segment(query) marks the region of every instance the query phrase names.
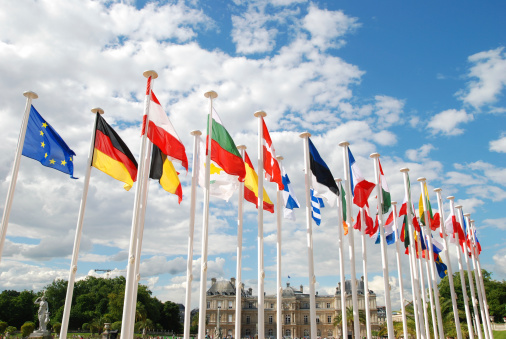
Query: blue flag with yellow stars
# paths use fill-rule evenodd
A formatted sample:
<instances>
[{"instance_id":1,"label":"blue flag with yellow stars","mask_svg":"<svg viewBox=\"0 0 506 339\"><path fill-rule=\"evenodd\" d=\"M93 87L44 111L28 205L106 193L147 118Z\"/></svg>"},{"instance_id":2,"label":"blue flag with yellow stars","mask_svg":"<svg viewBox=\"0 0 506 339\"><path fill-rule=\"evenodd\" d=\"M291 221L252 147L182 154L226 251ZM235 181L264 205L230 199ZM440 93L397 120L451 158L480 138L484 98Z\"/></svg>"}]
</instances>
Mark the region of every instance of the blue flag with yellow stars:
<instances>
[{"instance_id":1,"label":"blue flag with yellow stars","mask_svg":"<svg viewBox=\"0 0 506 339\"><path fill-rule=\"evenodd\" d=\"M32 105L31 107L22 153L23 155L38 161L43 165L60 171L69 174L74 179L78 179L73 177L73 157L76 154L71 150L60 136L46 121L37 111Z\"/></svg>"}]
</instances>

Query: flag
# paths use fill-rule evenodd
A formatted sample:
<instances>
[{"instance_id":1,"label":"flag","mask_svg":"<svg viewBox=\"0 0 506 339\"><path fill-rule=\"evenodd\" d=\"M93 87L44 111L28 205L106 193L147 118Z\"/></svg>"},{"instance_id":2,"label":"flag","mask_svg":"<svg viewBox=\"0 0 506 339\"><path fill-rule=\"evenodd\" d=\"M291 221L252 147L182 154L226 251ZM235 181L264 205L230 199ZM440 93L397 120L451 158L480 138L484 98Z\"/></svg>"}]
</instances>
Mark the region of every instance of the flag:
<instances>
[{"instance_id":1,"label":"flag","mask_svg":"<svg viewBox=\"0 0 506 339\"><path fill-rule=\"evenodd\" d=\"M228 201L236 190L237 191L239 187L239 182L237 176L234 176L227 173L220 167L216 163L211 160L210 165L210 175L209 192L210 196L216 197ZM206 155L206 145L204 140L200 140L199 149L200 149L198 162L199 174L198 178L199 186L205 187L205 177Z\"/></svg>"},{"instance_id":2,"label":"flag","mask_svg":"<svg viewBox=\"0 0 506 339\"><path fill-rule=\"evenodd\" d=\"M323 199L315 196L314 194L314 190L312 189L310 190L311 196L312 216L313 219L318 226L321 224L321 217L320 208L324 208Z\"/></svg>"},{"instance_id":3,"label":"flag","mask_svg":"<svg viewBox=\"0 0 506 339\"><path fill-rule=\"evenodd\" d=\"M282 169L282 176L283 190L282 195L283 193L284 209L284 219L290 219L295 221L295 215L293 209L301 207L294 193L288 176L283 166Z\"/></svg>"},{"instance_id":4,"label":"flag","mask_svg":"<svg viewBox=\"0 0 506 339\"><path fill-rule=\"evenodd\" d=\"M275 150L272 143L267 127L263 118L261 118L263 126L263 155L265 176L270 182L274 182L278 184L278 189L283 190L284 185L282 179L282 175L279 163L276 157Z\"/></svg>"},{"instance_id":5,"label":"flag","mask_svg":"<svg viewBox=\"0 0 506 339\"><path fill-rule=\"evenodd\" d=\"M178 196L178 202L181 203L182 199L182 187L178 175L179 174L175 169L172 162L170 160L156 145L153 145L151 162L150 173L149 177L152 179L158 180L163 189L168 192L174 194Z\"/></svg>"},{"instance_id":6,"label":"flag","mask_svg":"<svg viewBox=\"0 0 506 339\"><path fill-rule=\"evenodd\" d=\"M433 214L431 206L429 199L429 195L426 183L424 181L424 185L423 183L426 199L426 205L428 210L428 214L430 226L430 229L434 231L435 230L440 226L440 220L439 213ZM423 194L421 193L419 200L419 209L420 221L421 221L424 226L425 224L424 210L423 203Z\"/></svg>"},{"instance_id":7,"label":"flag","mask_svg":"<svg viewBox=\"0 0 506 339\"><path fill-rule=\"evenodd\" d=\"M118 180L125 183L124 186L125 190L130 190L137 177L137 163L133 155L127 146L111 126L105 120L99 113L97 113L96 128L93 153L92 166Z\"/></svg>"},{"instance_id":8,"label":"flag","mask_svg":"<svg viewBox=\"0 0 506 339\"><path fill-rule=\"evenodd\" d=\"M465 242L469 250L471 247L471 237L469 229L467 226L467 224L466 219L464 215L463 210L461 210L462 217L463 223L463 232L465 236Z\"/></svg>"},{"instance_id":9,"label":"flag","mask_svg":"<svg viewBox=\"0 0 506 339\"><path fill-rule=\"evenodd\" d=\"M30 110L23 148L22 155L38 161L43 165L60 171L69 174L72 179L78 179L73 177L73 161L74 151L69 148L65 142L55 130L51 126L37 111L32 104Z\"/></svg>"},{"instance_id":10,"label":"flag","mask_svg":"<svg viewBox=\"0 0 506 339\"><path fill-rule=\"evenodd\" d=\"M170 160L174 160L180 163L188 172L188 162L184 146L182 143L163 108L155 95L153 91L151 91L151 98L149 106L149 123L147 123L147 114L145 113L143 117L142 134L143 136L146 131L146 125L148 125L147 136L151 142L157 146L163 154L165 154ZM149 85L148 87L147 95L149 95Z\"/></svg>"},{"instance_id":11,"label":"flag","mask_svg":"<svg viewBox=\"0 0 506 339\"><path fill-rule=\"evenodd\" d=\"M212 125L211 148L211 159L228 174L238 176L240 181L243 182L246 175L246 171L244 162L233 140L228 132L223 125L217 113L215 111L212 115ZM209 130L208 132L208 138L209 136Z\"/></svg>"},{"instance_id":12,"label":"flag","mask_svg":"<svg viewBox=\"0 0 506 339\"><path fill-rule=\"evenodd\" d=\"M371 193L375 186L375 184L367 181L365 179L362 175L360 170L352 154L350 149L348 147L348 151L351 176L351 181L352 193L354 197L353 200L354 204L362 208L363 208L367 201Z\"/></svg>"},{"instance_id":13,"label":"flag","mask_svg":"<svg viewBox=\"0 0 506 339\"><path fill-rule=\"evenodd\" d=\"M408 228L409 230L407 215L404 215L400 235L400 239L404 244L405 249L407 250L409 246L410 242L410 238Z\"/></svg>"},{"instance_id":14,"label":"flag","mask_svg":"<svg viewBox=\"0 0 506 339\"><path fill-rule=\"evenodd\" d=\"M456 219L456 215L449 215L445 222L446 233L448 234L452 234L452 238L451 236L450 241L452 243L456 243L456 235L458 235L459 243L462 248L464 241L465 243L465 237L464 233L460 224Z\"/></svg>"},{"instance_id":15,"label":"flag","mask_svg":"<svg viewBox=\"0 0 506 339\"><path fill-rule=\"evenodd\" d=\"M382 169L381 163L378 158L378 160L380 173L380 180L379 180L381 184L382 190L383 205L382 212L384 214L388 213L389 210L391 206L391 196L384 173Z\"/></svg>"},{"instance_id":16,"label":"flag","mask_svg":"<svg viewBox=\"0 0 506 339\"><path fill-rule=\"evenodd\" d=\"M290 279L290 276L288 274L288 279Z\"/></svg>"},{"instance_id":17,"label":"flag","mask_svg":"<svg viewBox=\"0 0 506 339\"><path fill-rule=\"evenodd\" d=\"M346 221L347 221L347 213L346 198L345 196L346 194L341 181L340 186L340 192L342 192L341 196L342 202L342 208L343 218L342 222L343 222L344 235L347 235L348 233L348 225Z\"/></svg>"},{"instance_id":18,"label":"flag","mask_svg":"<svg viewBox=\"0 0 506 339\"><path fill-rule=\"evenodd\" d=\"M393 228L394 224L394 216L395 218L393 211L392 211L385 222L385 228L384 226L386 241L388 246L389 245L394 244L396 240L396 236L395 232ZM380 231L378 230L376 239L375 244L380 244Z\"/></svg>"},{"instance_id":19,"label":"flag","mask_svg":"<svg viewBox=\"0 0 506 339\"><path fill-rule=\"evenodd\" d=\"M246 174L244 182L244 198L248 201L255 204L258 210L258 177L252 163L246 151L245 156L244 162L246 170ZM263 209L268 211L274 214L274 205L268 196L264 188L263 191Z\"/></svg>"},{"instance_id":20,"label":"flag","mask_svg":"<svg viewBox=\"0 0 506 339\"><path fill-rule=\"evenodd\" d=\"M352 227L355 229L362 231L362 214L364 215L365 233L371 235L372 232L373 234L374 226L374 222L372 218L371 218L369 214L369 210L367 205L366 204L364 208L360 208L358 212L355 225Z\"/></svg>"},{"instance_id":21,"label":"flag","mask_svg":"<svg viewBox=\"0 0 506 339\"><path fill-rule=\"evenodd\" d=\"M443 263L443 262L439 254L437 255L437 259L435 262L436 268L438 272L439 277L442 279L448 274L447 269L447 265Z\"/></svg>"},{"instance_id":22,"label":"flag","mask_svg":"<svg viewBox=\"0 0 506 339\"><path fill-rule=\"evenodd\" d=\"M475 241L475 243L478 251L478 255L481 254L482 249L481 246L481 245L478 239L476 229L473 230Z\"/></svg>"},{"instance_id":23,"label":"flag","mask_svg":"<svg viewBox=\"0 0 506 339\"><path fill-rule=\"evenodd\" d=\"M312 142L310 138L308 138L309 150L310 165L310 169L312 174L312 186L315 192L314 193L316 197L320 197L326 199L330 206L335 206L337 198L339 194L339 190L336 183L334 178L330 170L319 154Z\"/></svg>"}]
</instances>

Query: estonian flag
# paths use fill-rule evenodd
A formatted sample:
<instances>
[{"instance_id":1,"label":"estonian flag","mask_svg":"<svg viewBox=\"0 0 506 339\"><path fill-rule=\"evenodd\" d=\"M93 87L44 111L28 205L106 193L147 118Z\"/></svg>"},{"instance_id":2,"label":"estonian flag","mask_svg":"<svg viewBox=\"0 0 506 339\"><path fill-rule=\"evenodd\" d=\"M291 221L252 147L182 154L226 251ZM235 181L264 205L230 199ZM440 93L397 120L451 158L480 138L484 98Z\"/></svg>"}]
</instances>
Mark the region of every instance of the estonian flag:
<instances>
[{"instance_id":1,"label":"estonian flag","mask_svg":"<svg viewBox=\"0 0 506 339\"><path fill-rule=\"evenodd\" d=\"M310 138L308 138L310 162L310 169L312 173L312 186L315 192L315 197L321 197L326 199L330 206L335 206L339 192L337 185L333 176L330 170L319 154L312 142Z\"/></svg>"}]
</instances>

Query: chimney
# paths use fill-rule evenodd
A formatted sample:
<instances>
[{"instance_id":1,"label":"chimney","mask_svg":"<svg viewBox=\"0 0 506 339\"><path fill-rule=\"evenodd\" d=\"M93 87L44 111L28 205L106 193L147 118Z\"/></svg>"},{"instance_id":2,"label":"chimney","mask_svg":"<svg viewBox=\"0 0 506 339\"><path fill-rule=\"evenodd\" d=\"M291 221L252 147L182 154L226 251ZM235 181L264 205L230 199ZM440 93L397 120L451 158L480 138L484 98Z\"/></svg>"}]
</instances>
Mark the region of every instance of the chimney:
<instances>
[{"instance_id":1,"label":"chimney","mask_svg":"<svg viewBox=\"0 0 506 339\"><path fill-rule=\"evenodd\" d=\"M301 283L300 288L300 292L303 293L303 286Z\"/></svg>"},{"instance_id":2,"label":"chimney","mask_svg":"<svg viewBox=\"0 0 506 339\"><path fill-rule=\"evenodd\" d=\"M216 278L212 278L211 281L213 286L216 282Z\"/></svg>"},{"instance_id":3,"label":"chimney","mask_svg":"<svg viewBox=\"0 0 506 339\"><path fill-rule=\"evenodd\" d=\"M251 286L248 290L248 294L251 295L252 295L252 290Z\"/></svg>"},{"instance_id":4,"label":"chimney","mask_svg":"<svg viewBox=\"0 0 506 339\"><path fill-rule=\"evenodd\" d=\"M341 282L339 282L338 285L338 289L341 290Z\"/></svg>"},{"instance_id":5,"label":"chimney","mask_svg":"<svg viewBox=\"0 0 506 339\"><path fill-rule=\"evenodd\" d=\"M236 280L233 276L230 280L232 285L235 287L236 281Z\"/></svg>"},{"instance_id":6,"label":"chimney","mask_svg":"<svg viewBox=\"0 0 506 339\"><path fill-rule=\"evenodd\" d=\"M290 287L290 283L288 282L286 283L287 287Z\"/></svg>"},{"instance_id":7,"label":"chimney","mask_svg":"<svg viewBox=\"0 0 506 339\"><path fill-rule=\"evenodd\" d=\"M363 283L364 279L364 276L361 276L361 280Z\"/></svg>"}]
</instances>

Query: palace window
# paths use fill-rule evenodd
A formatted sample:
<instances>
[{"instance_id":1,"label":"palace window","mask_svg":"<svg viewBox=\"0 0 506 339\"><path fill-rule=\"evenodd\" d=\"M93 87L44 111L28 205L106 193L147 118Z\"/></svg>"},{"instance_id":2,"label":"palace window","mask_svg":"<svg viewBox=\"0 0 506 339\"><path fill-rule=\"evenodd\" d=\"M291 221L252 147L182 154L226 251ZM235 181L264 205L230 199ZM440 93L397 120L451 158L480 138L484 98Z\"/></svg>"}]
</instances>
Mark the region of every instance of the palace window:
<instances>
[{"instance_id":1,"label":"palace window","mask_svg":"<svg viewBox=\"0 0 506 339\"><path fill-rule=\"evenodd\" d=\"M268 320L269 324L272 324L273 322L273 316L271 315L270 314Z\"/></svg>"},{"instance_id":2,"label":"palace window","mask_svg":"<svg viewBox=\"0 0 506 339\"><path fill-rule=\"evenodd\" d=\"M286 316L285 314L285 324L290 324L291 322L291 316L287 314Z\"/></svg>"},{"instance_id":3,"label":"palace window","mask_svg":"<svg viewBox=\"0 0 506 339\"><path fill-rule=\"evenodd\" d=\"M246 316L246 324L250 324L250 316L248 316L250 315Z\"/></svg>"},{"instance_id":4,"label":"palace window","mask_svg":"<svg viewBox=\"0 0 506 339\"><path fill-rule=\"evenodd\" d=\"M308 324L308 315L304 315L303 318L304 324Z\"/></svg>"},{"instance_id":5,"label":"palace window","mask_svg":"<svg viewBox=\"0 0 506 339\"><path fill-rule=\"evenodd\" d=\"M327 308L331 308L331 303L329 302L325 305L327 305Z\"/></svg>"},{"instance_id":6,"label":"palace window","mask_svg":"<svg viewBox=\"0 0 506 339\"><path fill-rule=\"evenodd\" d=\"M330 315L327 316L328 323L331 323L332 321L332 316Z\"/></svg>"}]
</instances>

